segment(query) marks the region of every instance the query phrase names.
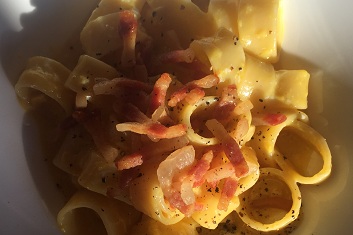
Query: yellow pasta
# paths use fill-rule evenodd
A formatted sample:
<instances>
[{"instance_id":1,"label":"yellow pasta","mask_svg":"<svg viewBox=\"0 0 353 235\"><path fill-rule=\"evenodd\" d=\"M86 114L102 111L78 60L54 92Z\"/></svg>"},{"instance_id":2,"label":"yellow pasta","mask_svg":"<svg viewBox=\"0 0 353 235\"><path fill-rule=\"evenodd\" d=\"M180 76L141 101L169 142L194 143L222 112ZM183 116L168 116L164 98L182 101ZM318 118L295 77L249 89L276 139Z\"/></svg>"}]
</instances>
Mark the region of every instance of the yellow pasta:
<instances>
[{"instance_id":1,"label":"yellow pasta","mask_svg":"<svg viewBox=\"0 0 353 235\"><path fill-rule=\"evenodd\" d=\"M296 121L287 127L288 131L295 133L293 137L290 133L283 137L287 143L291 141L293 146L284 145L284 140L279 141L282 143L277 146L279 153L274 155L276 161L282 169L292 176L295 181L302 184L316 184L321 182L329 176L331 171L331 156L330 151L326 142L315 130L306 124L300 121ZM298 148L302 150L301 152L297 151L293 151L293 148ZM292 154L294 158L290 158Z\"/></svg>"},{"instance_id":2,"label":"yellow pasta","mask_svg":"<svg viewBox=\"0 0 353 235\"><path fill-rule=\"evenodd\" d=\"M135 10L140 11L142 8L145 2L145 0L128 0L130 1L122 0L103 0L105 1L100 1L100 2L97 8L93 10L91 15L86 24L86 25L90 22L98 18L99 17L107 15L113 13L115 13L123 9L126 10Z\"/></svg>"},{"instance_id":3,"label":"yellow pasta","mask_svg":"<svg viewBox=\"0 0 353 235\"><path fill-rule=\"evenodd\" d=\"M324 138L309 125L309 117L303 112L307 107L308 86L310 75L306 70L276 70L272 63L278 60L282 35L281 0L218 0L202 1L180 0L102 0L92 12L80 34L84 54L77 58L77 64L71 72L59 62L43 57L32 57L14 89L20 99L38 109L37 104L48 97L60 106L64 114L57 117L61 122L57 127L59 151L53 154L53 163L65 174L69 175L77 190L58 214L57 221L62 231L67 234L205 234L234 232L233 223L240 233L280 232L299 217L302 199L299 184L318 184L330 176L332 165L330 150ZM89 232L80 226L88 220Z\"/></svg>"},{"instance_id":4,"label":"yellow pasta","mask_svg":"<svg viewBox=\"0 0 353 235\"><path fill-rule=\"evenodd\" d=\"M77 176L81 173L83 168L86 163L85 156L89 155L92 150L91 147L92 146L91 139L85 134L85 131L79 128L74 128L68 132L58 152L55 156L53 160L54 165L60 169L71 175Z\"/></svg>"},{"instance_id":5,"label":"yellow pasta","mask_svg":"<svg viewBox=\"0 0 353 235\"><path fill-rule=\"evenodd\" d=\"M240 196L241 205L237 208L237 212L242 220L251 227L260 231L269 231L278 230L293 221L298 217L301 205L301 196L300 191L295 181L284 172L274 168L262 168L261 170L260 177L255 186Z\"/></svg>"},{"instance_id":6,"label":"yellow pasta","mask_svg":"<svg viewBox=\"0 0 353 235\"><path fill-rule=\"evenodd\" d=\"M129 229L137 222L141 214L130 206L129 206L119 201L111 199L108 199L98 194L87 191L80 191L76 193L62 209L58 215L57 221L62 230L67 234L96 234L107 233L108 235L123 234L128 234ZM80 210L83 210L83 214L87 221L83 220L75 219L76 217L80 218ZM82 209L91 210L90 215ZM89 218L91 223L86 223ZM76 226L81 223L82 227ZM112 221L111 218L115 218L115 221ZM99 226L102 222L104 226Z\"/></svg>"},{"instance_id":7,"label":"yellow pasta","mask_svg":"<svg viewBox=\"0 0 353 235\"><path fill-rule=\"evenodd\" d=\"M278 136L285 127L290 125L296 120L298 113L294 110L285 110L284 113L286 116L286 120L280 124L273 126L265 125L257 126L254 133L253 138L249 141L249 145L257 152L257 156L258 160L262 166L267 166L276 167L277 164L275 158L275 147L276 141Z\"/></svg>"},{"instance_id":8,"label":"yellow pasta","mask_svg":"<svg viewBox=\"0 0 353 235\"><path fill-rule=\"evenodd\" d=\"M195 52L197 58L206 63L209 61L210 66L214 73L218 75L222 82L236 78L239 71L244 66L245 56L243 48L237 43L237 39L232 32L225 29L221 28L214 37L206 38L200 40L196 40L191 43L190 46Z\"/></svg>"},{"instance_id":9,"label":"yellow pasta","mask_svg":"<svg viewBox=\"0 0 353 235\"><path fill-rule=\"evenodd\" d=\"M264 1L260 0L240 0L239 9L238 25L239 29L239 38L246 51L262 59L273 62L278 59L278 39L279 41L281 36L280 13L280 0L275 0Z\"/></svg>"},{"instance_id":10,"label":"yellow pasta","mask_svg":"<svg viewBox=\"0 0 353 235\"><path fill-rule=\"evenodd\" d=\"M161 235L165 234L176 235L197 235L198 233L196 229L196 223L191 219L184 219L177 223L169 226L166 226L159 222L155 220L154 220L147 216L143 216L143 217L139 223L132 229L131 234L138 235Z\"/></svg>"},{"instance_id":11,"label":"yellow pasta","mask_svg":"<svg viewBox=\"0 0 353 235\"><path fill-rule=\"evenodd\" d=\"M69 88L77 93L82 93L87 96L92 94L92 88L94 83L95 83L94 79L99 78L108 78L110 79L118 76L118 73L115 68L107 64L92 57L86 55L82 55L79 59L77 65L66 79L65 85Z\"/></svg>"},{"instance_id":12,"label":"yellow pasta","mask_svg":"<svg viewBox=\"0 0 353 235\"><path fill-rule=\"evenodd\" d=\"M279 101L292 108L299 109L307 109L308 84L310 75L307 71L303 70L287 70L285 71L276 71L276 75L277 83L276 90L274 95L275 99Z\"/></svg>"},{"instance_id":13,"label":"yellow pasta","mask_svg":"<svg viewBox=\"0 0 353 235\"><path fill-rule=\"evenodd\" d=\"M22 73L15 87L16 92L19 97L23 101L24 105L35 106L36 100L40 99L40 92L51 98L60 104L67 113L71 112L73 108L72 98L74 93L65 87L64 84L70 72L67 68L58 62L44 57L32 57L28 62L26 70Z\"/></svg>"},{"instance_id":14,"label":"yellow pasta","mask_svg":"<svg viewBox=\"0 0 353 235\"><path fill-rule=\"evenodd\" d=\"M140 211L159 222L165 225L175 224L182 220L185 216L177 210L173 210L168 203L165 202L162 190L159 184L156 172L159 164L159 161L144 165L140 172L141 176L133 180L132 184L129 190L131 198L132 203L136 209Z\"/></svg>"}]
</instances>

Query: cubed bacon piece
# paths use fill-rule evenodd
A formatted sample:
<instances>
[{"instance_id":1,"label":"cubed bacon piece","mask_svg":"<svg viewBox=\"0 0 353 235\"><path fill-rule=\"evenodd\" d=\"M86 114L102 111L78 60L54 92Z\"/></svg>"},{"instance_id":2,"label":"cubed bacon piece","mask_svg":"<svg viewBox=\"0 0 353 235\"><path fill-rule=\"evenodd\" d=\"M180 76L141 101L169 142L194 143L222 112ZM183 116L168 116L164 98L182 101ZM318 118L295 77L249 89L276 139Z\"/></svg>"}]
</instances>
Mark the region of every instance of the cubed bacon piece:
<instances>
[{"instance_id":1,"label":"cubed bacon piece","mask_svg":"<svg viewBox=\"0 0 353 235\"><path fill-rule=\"evenodd\" d=\"M160 59L162 63L182 63L180 62L190 63L194 60L195 56L195 55L194 51L190 48L183 50L176 50L165 53L162 55L161 55Z\"/></svg>"},{"instance_id":2,"label":"cubed bacon piece","mask_svg":"<svg viewBox=\"0 0 353 235\"><path fill-rule=\"evenodd\" d=\"M167 200L172 208L176 208L187 217L189 217L196 211L200 211L203 209L203 205L197 202L189 204L186 204L183 198L182 197L180 192L176 191L174 191L171 196L169 196Z\"/></svg>"},{"instance_id":3,"label":"cubed bacon piece","mask_svg":"<svg viewBox=\"0 0 353 235\"><path fill-rule=\"evenodd\" d=\"M228 133L224 126L215 119L211 119L206 122L206 125L208 128L220 142L220 144L219 144L227 157L234 167L236 176L239 178L243 176L248 172L249 168L245 159L236 140L231 137Z\"/></svg>"},{"instance_id":4,"label":"cubed bacon piece","mask_svg":"<svg viewBox=\"0 0 353 235\"><path fill-rule=\"evenodd\" d=\"M249 169L247 163L244 158L242 154L239 146L237 142L231 137L230 137L225 140L222 143L223 148L225 153L227 157L233 165L235 169L235 173L238 178L239 176L239 178L243 176L247 173Z\"/></svg>"},{"instance_id":5,"label":"cubed bacon piece","mask_svg":"<svg viewBox=\"0 0 353 235\"><path fill-rule=\"evenodd\" d=\"M135 106L131 104L126 105L126 110L125 117L131 122L126 122L117 124L116 127L117 130L122 132L125 131L130 131L135 133L147 135L151 140L156 141L160 139L169 139L182 136L186 134L187 127L183 124L178 124L167 127L158 122L153 120L149 118L143 113Z\"/></svg>"},{"instance_id":6,"label":"cubed bacon piece","mask_svg":"<svg viewBox=\"0 0 353 235\"><path fill-rule=\"evenodd\" d=\"M150 93L152 90L152 86L146 83L139 81L126 78L122 77L118 77L120 78L115 78L111 80L105 79L101 79L97 80L97 83L93 86L93 90L95 95L103 95L101 94L108 95L118 95L120 87L121 88L127 88L131 89L145 91L143 92Z\"/></svg>"},{"instance_id":7,"label":"cubed bacon piece","mask_svg":"<svg viewBox=\"0 0 353 235\"><path fill-rule=\"evenodd\" d=\"M208 170L209 170L213 157L213 152L211 151L209 151L205 153L200 160L198 160L191 170L188 173L188 175L192 178L193 184L192 186L195 187L202 185L205 180L205 175Z\"/></svg>"},{"instance_id":8,"label":"cubed bacon piece","mask_svg":"<svg viewBox=\"0 0 353 235\"><path fill-rule=\"evenodd\" d=\"M190 217L193 213L197 211L201 211L204 209L204 205L196 201L194 203L190 204L189 205L184 202L183 198L181 198L180 193L175 193L174 195L169 202L172 208L176 208L187 217Z\"/></svg>"},{"instance_id":9,"label":"cubed bacon piece","mask_svg":"<svg viewBox=\"0 0 353 235\"><path fill-rule=\"evenodd\" d=\"M217 105L214 112L215 116L216 119L221 120L225 120L230 117L231 117L231 114L235 108L239 100L238 98L236 86L234 85L229 85L223 89L222 94L220 100Z\"/></svg>"},{"instance_id":10,"label":"cubed bacon piece","mask_svg":"<svg viewBox=\"0 0 353 235\"><path fill-rule=\"evenodd\" d=\"M130 37L134 34L136 34L137 29L138 25L137 21L133 12L134 11L128 10L124 10L126 11L121 11L119 14L120 18L119 25L119 31L120 35L124 38L126 37Z\"/></svg>"},{"instance_id":11,"label":"cubed bacon piece","mask_svg":"<svg viewBox=\"0 0 353 235\"><path fill-rule=\"evenodd\" d=\"M205 179L214 189L218 183L223 179L234 176L235 172L233 165L229 162L222 164L207 171L205 175Z\"/></svg>"},{"instance_id":12,"label":"cubed bacon piece","mask_svg":"<svg viewBox=\"0 0 353 235\"><path fill-rule=\"evenodd\" d=\"M135 55L135 51L137 32L138 24L133 11L129 10L124 10L119 13L120 18L119 23L119 31L121 38L122 36L123 44L123 48L121 60L123 66L132 65L136 63Z\"/></svg>"},{"instance_id":13,"label":"cubed bacon piece","mask_svg":"<svg viewBox=\"0 0 353 235\"><path fill-rule=\"evenodd\" d=\"M215 75L211 75L213 74L209 75L208 75L200 79L196 80L193 81L187 84L188 87L190 85L202 88L210 88L216 85L220 82L220 79Z\"/></svg>"},{"instance_id":14,"label":"cubed bacon piece","mask_svg":"<svg viewBox=\"0 0 353 235\"><path fill-rule=\"evenodd\" d=\"M159 123L153 122L147 123L128 122L124 123L121 123L116 125L116 129L121 132L125 131L129 131L140 134L144 134L148 136L153 139L168 139L178 137L186 134L187 127L183 124L178 124L173 126L167 127Z\"/></svg>"},{"instance_id":15,"label":"cubed bacon piece","mask_svg":"<svg viewBox=\"0 0 353 235\"><path fill-rule=\"evenodd\" d=\"M118 170L123 170L133 168L137 166L142 165L143 161L143 155L142 155L138 153L134 153L134 154L124 156L124 157L115 162L116 166Z\"/></svg>"},{"instance_id":16,"label":"cubed bacon piece","mask_svg":"<svg viewBox=\"0 0 353 235\"><path fill-rule=\"evenodd\" d=\"M229 204L231 200L234 196L238 185L238 181L235 179L230 177L225 180L222 190L221 195L217 207L220 210L224 210L225 212L228 208Z\"/></svg>"},{"instance_id":17,"label":"cubed bacon piece","mask_svg":"<svg viewBox=\"0 0 353 235\"><path fill-rule=\"evenodd\" d=\"M195 104L197 102L205 96L205 92L200 88L196 88L192 89L189 93L188 92L184 98L187 103L191 105Z\"/></svg>"},{"instance_id":18,"label":"cubed bacon piece","mask_svg":"<svg viewBox=\"0 0 353 235\"><path fill-rule=\"evenodd\" d=\"M195 103L205 95L204 91L200 88L207 89L205 88L210 88L218 84L219 82L219 78L214 75L208 75L200 79L192 81L186 84L181 88L172 94L169 101L168 100L168 105L171 107L175 107L179 102L185 99L187 99L188 104L193 104Z\"/></svg>"},{"instance_id":19,"label":"cubed bacon piece","mask_svg":"<svg viewBox=\"0 0 353 235\"><path fill-rule=\"evenodd\" d=\"M188 138L186 136L183 136L170 139L163 139L157 142L152 142L146 145L143 145L138 151L131 154L126 155L119 159L114 162L118 170L123 170L133 168L142 164L155 156L160 156L163 154L169 154L177 149L181 148L186 146L189 142Z\"/></svg>"},{"instance_id":20,"label":"cubed bacon piece","mask_svg":"<svg viewBox=\"0 0 353 235\"><path fill-rule=\"evenodd\" d=\"M186 125L182 124L179 124L168 127L165 127L164 125L157 123L150 123L152 124L148 125L147 133L146 134L151 137L153 138L164 139L164 138L169 139L185 135L186 133L187 128Z\"/></svg>"},{"instance_id":21,"label":"cubed bacon piece","mask_svg":"<svg viewBox=\"0 0 353 235\"><path fill-rule=\"evenodd\" d=\"M168 100L168 105L171 107L175 107L178 103L184 99L190 90L185 86L183 87L177 91L172 94L169 101Z\"/></svg>"},{"instance_id":22,"label":"cubed bacon piece","mask_svg":"<svg viewBox=\"0 0 353 235\"><path fill-rule=\"evenodd\" d=\"M264 125L267 126L274 126L282 123L286 121L287 119L286 115L285 115L281 113L268 113L266 114L258 114L253 116L252 123L253 125L258 126Z\"/></svg>"},{"instance_id":23,"label":"cubed bacon piece","mask_svg":"<svg viewBox=\"0 0 353 235\"><path fill-rule=\"evenodd\" d=\"M163 106L164 106L165 102L165 99L167 91L172 80L169 74L165 73L160 76L160 77L156 82L154 86L153 90L150 96L151 100L150 102L149 113L152 114L158 107Z\"/></svg>"}]
</instances>

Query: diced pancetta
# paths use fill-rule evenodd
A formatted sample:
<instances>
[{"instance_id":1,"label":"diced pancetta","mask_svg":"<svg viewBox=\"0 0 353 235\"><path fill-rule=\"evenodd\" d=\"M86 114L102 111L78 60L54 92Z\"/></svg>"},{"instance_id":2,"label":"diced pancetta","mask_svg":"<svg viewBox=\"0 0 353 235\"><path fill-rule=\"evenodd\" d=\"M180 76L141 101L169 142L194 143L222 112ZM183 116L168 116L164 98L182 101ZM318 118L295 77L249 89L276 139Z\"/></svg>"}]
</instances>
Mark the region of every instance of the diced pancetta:
<instances>
[{"instance_id":1,"label":"diced pancetta","mask_svg":"<svg viewBox=\"0 0 353 235\"><path fill-rule=\"evenodd\" d=\"M116 166L118 170L123 170L133 168L137 166L142 165L143 161L143 155L138 153L134 153L134 154L127 155L117 161L116 162Z\"/></svg>"},{"instance_id":2,"label":"diced pancetta","mask_svg":"<svg viewBox=\"0 0 353 235\"><path fill-rule=\"evenodd\" d=\"M155 122L142 123L134 122L124 122L126 123L121 123L116 125L116 129L121 132L125 131L129 131L140 134L144 134L148 136L153 139L168 139L178 137L186 134L187 127L183 124L178 124L173 126L167 127L159 123Z\"/></svg>"},{"instance_id":3,"label":"diced pancetta","mask_svg":"<svg viewBox=\"0 0 353 235\"><path fill-rule=\"evenodd\" d=\"M287 120L287 116L281 113L268 113L266 114L258 114L253 116L252 123L253 125L258 126L264 125L269 126L274 126L282 123Z\"/></svg>"},{"instance_id":4,"label":"diced pancetta","mask_svg":"<svg viewBox=\"0 0 353 235\"><path fill-rule=\"evenodd\" d=\"M208 170L209 170L211 162L212 162L213 158L213 153L212 151L208 151L203 155L201 159L197 161L195 165L192 167L188 173L189 177L191 178L193 183L192 186L195 187L202 185L205 180L205 175Z\"/></svg>"},{"instance_id":5,"label":"diced pancetta","mask_svg":"<svg viewBox=\"0 0 353 235\"><path fill-rule=\"evenodd\" d=\"M229 160L233 165L235 172L236 176L239 178L246 174L247 173L249 169L246 161L245 160L243 155L238 144L235 139L232 138L222 124L220 123L215 119L211 119L206 122L206 125L209 129L215 136L220 142L220 146Z\"/></svg>"},{"instance_id":6,"label":"diced pancetta","mask_svg":"<svg viewBox=\"0 0 353 235\"><path fill-rule=\"evenodd\" d=\"M157 109L161 106L163 106L165 105L165 101L167 90L172 80L169 74L165 73L160 76L160 77L156 82L154 86L153 90L150 96L150 103L149 112L150 114L154 113L156 109Z\"/></svg>"},{"instance_id":7,"label":"diced pancetta","mask_svg":"<svg viewBox=\"0 0 353 235\"><path fill-rule=\"evenodd\" d=\"M189 141L186 136L177 137L172 139L163 139L158 142L154 142L144 145L137 151L131 154L126 155L119 159L115 161L116 167L120 170L129 169L143 164L143 162L147 161L151 158L155 156L160 156L167 153L168 154L174 151L187 145Z\"/></svg>"},{"instance_id":8,"label":"diced pancetta","mask_svg":"<svg viewBox=\"0 0 353 235\"><path fill-rule=\"evenodd\" d=\"M194 51L190 48L183 50L176 50L165 53L162 55L161 55L160 59L162 63L182 63L180 62L190 63L194 60L195 56L195 55Z\"/></svg>"},{"instance_id":9,"label":"diced pancetta","mask_svg":"<svg viewBox=\"0 0 353 235\"><path fill-rule=\"evenodd\" d=\"M205 95L204 91L200 88L207 89L205 88L210 88L218 84L219 82L219 78L214 75L208 75L200 79L192 81L186 84L181 88L172 94L169 101L168 100L168 105L171 107L175 107L179 102L185 99L187 99L188 104L193 104L195 103Z\"/></svg>"},{"instance_id":10,"label":"diced pancetta","mask_svg":"<svg viewBox=\"0 0 353 235\"><path fill-rule=\"evenodd\" d=\"M210 88L216 85L220 82L220 79L215 75L211 75L213 74L209 75L208 75L200 79L196 80L193 81L189 83L190 85L192 84L197 87L204 88Z\"/></svg>"},{"instance_id":11,"label":"diced pancetta","mask_svg":"<svg viewBox=\"0 0 353 235\"><path fill-rule=\"evenodd\" d=\"M195 104L197 102L205 96L205 91L200 88L195 88L191 90L190 91L190 92L186 94L184 98L187 103L191 105Z\"/></svg>"},{"instance_id":12,"label":"diced pancetta","mask_svg":"<svg viewBox=\"0 0 353 235\"><path fill-rule=\"evenodd\" d=\"M132 65L136 63L135 55L135 51L137 32L138 24L133 11L129 10L124 10L119 13L120 18L119 23L119 32L123 42L123 48L121 60L123 66Z\"/></svg>"},{"instance_id":13,"label":"diced pancetta","mask_svg":"<svg viewBox=\"0 0 353 235\"><path fill-rule=\"evenodd\" d=\"M103 95L101 94L108 95L119 95L120 88L126 88L143 91L147 93L149 93L153 90L152 86L146 83L139 81L126 78L122 77L118 77L111 80L105 80L107 79L102 80L98 80L96 84L93 86L93 90L95 95Z\"/></svg>"},{"instance_id":14,"label":"diced pancetta","mask_svg":"<svg viewBox=\"0 0 353 235\"><path fill-rule=\"evenodd\" d=\"M235 175L235 170L233 166L229 161L228 163L224 163L207 171L205 175L205 179L214 189L218 183L222 180Z\"/></svg>"},{"instance_id":15,"label":"diced pancetta","mask_svg":"<svg viewBox=\"0 0 353 235\"><path fill-rule=\"evenodd\" d=\"M228 207L229 203L234 196L238 185L238 181L235 179L231 177L230 177L225 180L219 201L217 207L219 210L223 210L226 211Z\"/></svg>"},{"instance_id":16,"label":"diced pancetta","mask_svg":"<svg viewBox=\"0 0 353 235\"><path fill-rule=\"evenodd\" d=\"M223 89L221 97L216 107L215 108L215 112L214 112L216 120L225 120L232 116L231 114L235 108L239 100L237 95L237 91L235 85L229 85Z\"/></svg>"}]
</instances>

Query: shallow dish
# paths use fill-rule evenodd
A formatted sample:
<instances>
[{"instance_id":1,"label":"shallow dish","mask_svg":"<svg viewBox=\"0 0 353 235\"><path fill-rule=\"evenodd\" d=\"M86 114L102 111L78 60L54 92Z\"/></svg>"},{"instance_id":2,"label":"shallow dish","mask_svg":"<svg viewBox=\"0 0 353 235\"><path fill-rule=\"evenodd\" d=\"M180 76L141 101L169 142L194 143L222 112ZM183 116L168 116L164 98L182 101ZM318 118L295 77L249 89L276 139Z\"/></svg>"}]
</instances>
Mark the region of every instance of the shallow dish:
<instances>
[{"instance_id":1,"label":"shallow dish","mask_svg":"<svg viewBox=\"0 0 353 235\"><path fill-rule=\"evenodd\" d=\"M78 33L98 1L42 0L31 1L27 0L1 0L0 5L0 106L2 110L0 117L0 148L1 152L0 177L0 234L54 234L60 234L55 221L55 215L63 202L56 184L51 178L50 173L36 140L36 127L17 102L13 87L28 58L34 55L41 55L66 61L68 65L76 61L69 60L81 51L75 46L78 39ZM353 153L352 139L353 127L353 42L353 31L350 26L353 21L353 15L349 12L353 7L353 3L347 0L332 1L326 0L284 0L285 34L280 65L289 69L307 69L311 74L308 113L312 124L327 140L332 152L333 160L333 169L332 176L320 186L307 186L302 188L305 199L303 206L304 215L303 222L293 234L350 234L353 228L351 221L353 214L353 205L350 198L353 194L353 173L350 169L353 164L351 157Z\"/></svg>"}]
</instances>

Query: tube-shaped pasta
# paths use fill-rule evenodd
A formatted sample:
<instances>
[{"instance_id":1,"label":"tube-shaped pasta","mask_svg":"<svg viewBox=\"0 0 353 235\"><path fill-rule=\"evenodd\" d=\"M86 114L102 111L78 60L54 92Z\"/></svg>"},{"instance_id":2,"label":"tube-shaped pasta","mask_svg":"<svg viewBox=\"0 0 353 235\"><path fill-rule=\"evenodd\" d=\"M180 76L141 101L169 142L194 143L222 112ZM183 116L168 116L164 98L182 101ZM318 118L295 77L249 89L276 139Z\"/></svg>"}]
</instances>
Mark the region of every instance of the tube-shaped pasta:
<instances>
[{"instance_id":1,"label":"tube-shaped pasta","mask_svg":"<svg viewBox=\"0 0 353 235\"><path fill-rule=\"evenodd\" d=\"M276 148L278 153L274 154L274 158L280 167L290 175L297 182L303 184L314 184L319 183L326 179L330 175L332 166L331 154L326 141L320 134L308 125L300 121L295 121L287 127L288 131L298 136L289 136L285 137L284 141L292 144L277 145ZM290 155L297 155L297 159L292 159ZM304 146L300 144L302 138L302 143L306 143ZM300 151L300 148L305 148L305 151ZM295 160L300 163L295 165L294 162ZM304 174L307 171L309 175Z\"/></svg>"},{"instance_id":2,"label":"tube-shaped pasta","mask_svg":"<svg viewBox=\"0 0 353 235\"><path fill-rule=\"evenodd\" d=\"M283 110L282 112L286 117L285 121L275 126L265 125L256 126L254 134L250 141L247 143L257 152L257 157L259 162L262 167L267 167L269 166L277 168L277 163L275 159L275 144L278 136L283 129L287 126L292 124L296 118L297 118L298 114L296 110Z\"/></svg>"},{"instance_id":3,"label":"tube-shaped pasta","mask_svg":"<svg viewBox=\"0 0 353 235\"><path fill-rule=\"evenodd\" d=\"M252 188L239 195L240 203L239 207L236 210L243 222L244 222L249 226L259 231L266 231L279 230L295 220L298 217L301 205L301 193L296 183L292 177L285 172L274 168L261 168L259 180L256 183Z\"/></svg>"},{"instance_id":4,"label":"tube-shaped pasta","mask_svg":"<svg viewBox=\"0 0 353 235\"><path fill-rule=\"evenodd\" d=\"M195 104L193 105L186 104L182 105L184 106L182 110L179 115L180 121L181 122L187 126L187 134L188 138L191 142L203 145L214 145L219 141L214 137L205 137L201 136L197 133L195 131L191 124L191 117L194 112L198 109L204 109L215 104L218 98L214 96L207 96L200 100Z\"/></svg>"},{"instance_id":5,"label":"tube-shaped pasta","mask_svg":"<svg viewBox=\"0 0 353 235\"><path fill-rule=\"evenodd\" d=\"M124 203L114 199L110 199L96 193L84 190L82 190L73 195L63 208L58 212L57 221L62 231L66 234L74 235L89 234L102 234L106 233L107 235L128 234L129 229L140 219L140 212L137 211L132 207ZM96 215L95 219L90 218L87 213L84 213L86 220L81 221L74 218L80 218L78 215L82 209L86 209L90 210ZM98 226L100 222L97 219L97 215L103 224L103 227ZM80 223L85 226L77 226Z\"/></svg>"},{"instance_id":6,"label":"tube-shaped pasta","mask_svg":"<svg viewBox=\"0 0 353 235\"><path fill-rule=\"evenodd\" d=\"M175 115L179 122L183 123L187 128L187 136L189 140L195 144L200 145L206 145L210 146L218 143L218 140L214 137L208 137L197 132L201 132L205 133L207 128L202 126L200 130L197 130L192 124L193 116L199 116L194 118L199 120L197 121L204 122L209 119L213 119L215 110L214 109L217 104L220 98L216 96L206 96L194 104L188 104L187 102L183 102L180 106L181 106L181 110L177 109L176 114L172 112L172 115ZM250 111L247 111L241 115L237 115L236 110L230 113L229 119L230 120L225 127L233 138L240 138L236 140L242 145L242 144L247 142L251 137L254 129L250 127L251 119L251 115ZM242 118L244 123L245 127L241 127L246 132L242 135L238 137L236 132L238 124Z\"/></svg>"}]
</instances>

